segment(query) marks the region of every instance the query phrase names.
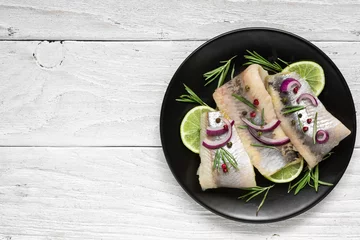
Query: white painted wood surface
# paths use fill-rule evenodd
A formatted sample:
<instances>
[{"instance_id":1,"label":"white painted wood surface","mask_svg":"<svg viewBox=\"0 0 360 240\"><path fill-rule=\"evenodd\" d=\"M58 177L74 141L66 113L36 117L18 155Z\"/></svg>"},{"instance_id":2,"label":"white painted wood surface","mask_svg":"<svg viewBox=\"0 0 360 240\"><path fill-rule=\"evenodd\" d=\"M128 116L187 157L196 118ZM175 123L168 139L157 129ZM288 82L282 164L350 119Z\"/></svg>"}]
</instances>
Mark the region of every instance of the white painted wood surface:
<instances>
[{"instance_id":1,"label":"white painted wood surface","mask_svg":"<svg viewBox=\"0 0 360 240\"><path fill-rule=\"evenodd\" d=\"M186 239L287 239L295 240L310 239L359 239L360 210L357 206L360 199L360 193L356 190L359 180L360 163L353 160L340 183L328 197L312 209L297 217L281 222L269 224L245 224L232 221L219 217L204 209L192 200L179 186L168 169L161 148L1 148L0 183L0 232L4 238L9 235L14 239ZM359 159L360 152L357 148L354 154L354 160Z\"/></svg>"},{"instance_id":2,"label":"white painted wood surface","mask_svg":"<svg viewBox=\"0 0 360 240\"><path fill-rule=\"evenodd\" d=\"M241 27L258 26L275 27L293 32L311 40L331 57L340 69L349 84L357 109L360 104L360 0L333 1L329 0L296 0L168 1L110 1L0 0L0 215L0 240L37 239L280 239L288 240L313 239L360 239L360 195L357 189L360 178L360 153L357 147L348 169L339 184L329 196L318 205L304 214L283 222L259 225L243 224L224 219L209 212L194 202L177 184L168 168L160 147L159 128L159 117L162 98L172 75L185 57L205 40L223 32ZM49 42L43 40L74 40Z\"/></svg>"},{"instance_id":3,"label":"white painted wood surface","mask_svg":"<svg viewBox=\"0 0 360 240\"><path fill-rule=\"evenodd\" d=\"M113 42L35 42L31 41L19 42L10 41L0 43L0 64L4 70L0 77L0 140L0 145L7 146L143 146L160 146L159 127L159 118L161 105L164 93L173 74L182 61L203 42ZM360 70L360 43L317 42L316 44L330 56L341 70L349 85L354 96L360 94L359 82ZM360 98L355 98L356 105L360 107Z\"/></svg>"},{"instance_id":4,"label":"white painted wood surface","mask_svg":"<svg viewBox=\"0 0 360 240\"><path fill-rule=\"evenodd\" d=\"M28 0L24 1L14 0L0 0L0 36L5 39L58 39L87 40L91 39L106 40L128 40L199 39L207 39L224 32L243 27L274 27L290 31L312 40L360 40L359 22L360 18L360 2L356 0L260 0L256 1L244 0L200 0L195 1L189 0L182 1L170 0L139 0L135 2L131 0L83 1L52 0L48 1Z\"/></svg>"}]
</instances>

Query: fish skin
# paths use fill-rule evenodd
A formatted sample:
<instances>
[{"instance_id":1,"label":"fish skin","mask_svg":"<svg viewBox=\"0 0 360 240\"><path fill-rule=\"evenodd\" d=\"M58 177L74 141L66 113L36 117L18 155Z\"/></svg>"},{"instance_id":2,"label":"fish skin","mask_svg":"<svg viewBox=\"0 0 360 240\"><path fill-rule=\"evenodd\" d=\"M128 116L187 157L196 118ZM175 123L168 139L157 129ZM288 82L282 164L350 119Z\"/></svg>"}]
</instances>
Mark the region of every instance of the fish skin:
<instances>
[{"instance_id":1,"label":"fish skin","mask_svg":"<svg viewBox=\"0 0 360 240\"><path fill-rule=\"evenodd\" d=\"M219 171L213 169L213 165L216 151L202 146L202 141L207 137L206 130L208 126L216 127L225 124L221 121L220 123L216 123L215 118L223 118L220 112L211 112L207 113L203 113L201 117L200 144L200 153L199 153L201 161L198 171L199 179L200 184L203 190L222 187L235 188L242 188L255 187L256 185L254 170L249 158L245 151L233 125L232 128L233 133L231 139L232 145L231 149L225 146L223 148L233 155L237 162L238 171L229 164L228 163L229 168L227 173L223 173L221 169Z\"/></svg>"},{"instance_id":2,"label":"fish skin","mask_svg":"<svg viewBox=\"0 0 360 240\"><path fill-rule=\"evenodd\" d=\"M281 122L281 126L296 148L304 158L308 164L310 168L315 167L323 158L329 152L352 132L336 118L332 114L327 111L325 107L317 97L313 93L308 83L297 74L295 73L288 73L286 74L278 74L267 77L266 81L268 86L268 90L272 98L276 113ZM280 93L281 82L287 78L293 78L298 80L302 84L296 95L292 92L288 93ZM318 113L317 120L317 130L326 130L329 134L329 138L328 142L321 144L313 142L313 133L314 119L316 112ZM318 102L318 106L316 107L311 104L308 100L304 100L298 104L295 100L303 93L309 93L313 95ZM297 112L286 115L282 114L282 109L286 106L297 106L299 105L306 106L306 108ZM304 133L299 123L298 114L302 115L300 119L304 126L308 126L308 131ZM286 105L280 100L286 96L287 100ZM308 125L306 121L309 117L313 121ZM295 121L295 125L290 124L293 119Z\"/></svg>"},{"instance_id":3,"label":"fish skin","mask_svg":"<svg viewBox=\"0 0 360 240\"><path fill-rule=\"evenodd\" d=\"M235 121L236 129L243 144L250 158L252 163L259 171L263 176L270 176L294 161L298 160L298 156L291 143L279 146L274 149L250 146L253 144L262 144L250 135L247 129L239 129L238 127L245 124L241 119L243 110L249 113L254 110L231 95L234 94L240 95L252 102L255 98L259 100L258 108L259 110L255 118L253 119L255 123L260 124L261 120L261 109L264 108L264 116L265 122L269 122L277 118L273 108L271 98L266 89L264 83L264 79L269 74L258 65L255 64L250 66L239 75L238 75L218 89L214 92L213 97L221 112ZM265 136L273 138L281 138L286 136L280 127L277 127L273 132L263 133ZM247 84L251 88L247 91L244 89Z\"/></svg>"}]
</instances>

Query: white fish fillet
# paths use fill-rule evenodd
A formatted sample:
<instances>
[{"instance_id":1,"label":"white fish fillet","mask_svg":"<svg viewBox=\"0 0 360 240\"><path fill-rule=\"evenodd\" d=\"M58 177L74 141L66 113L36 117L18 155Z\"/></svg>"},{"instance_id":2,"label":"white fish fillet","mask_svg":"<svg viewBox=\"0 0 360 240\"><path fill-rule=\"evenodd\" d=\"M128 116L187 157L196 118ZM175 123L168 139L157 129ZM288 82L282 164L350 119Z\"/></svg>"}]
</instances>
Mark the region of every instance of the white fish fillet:
<instances>
[{"instance_id":1,"label":"white fish fillet","mask_svg":"<svg viewBox=\"0 0 360 240\"><path fill-rule=\"evenodd\" d=\"M296 99L303 93L309 93L314 96L310 87L306 81L300 78L299 74L293 73L288 74L276 74L267 78L268 86L268 90L271 96L277 116L281 121L281 126L295 147L305 159L311 169L318 164L328 152L336 146L346 137L352 132L329 112L325 108L317 97L318 107L313 106L307 99L297 104ZM281 93L280 90L281 83L287 78L293 78L298 80L302 84L296 95L292 92L288 93ZM318 113L317 122L317 130L326 130L329 134L329 140L324 144L316 143L314 145L313 136L314 119L316 112ZM285 106L282 100L283 98L287 98L286 106L297 106L301 105L306 107L305 109L294 113L283 115L282 110ZM303 132L302 127L307 126L309 131ZM309 117L313 120L309 125L306 121ZM298 117L300 113L300 120L303 126L300 126Z\"/></svg>"},{"instance_id":2,"label":"white fish fillet","mask_svg":"<svg viewBox=\"0 0 360 240\"><path fill-rule=\"evenodd\" d=\"M256 186L255 173L249 158L237 134L234 125L232 128L233 133L230 140L232 143L231 149L226 146L222 147L233 155L237 162L238 171L231 166L226 174L221 170L213 169L213 165L215 156L215 150L208 149L201 144L200 151L200 156L201 162L198 170L199 180L201 186L203 190L222 187L235 188L244 188ZM203 113L201 117L201 128L200 137L201 143L207 137L206 130L208 126L216 127L225 124L221 121L220 123L216 123L216 118L222 118L221 112L211 112L209 113Z\"/></svg>"},{"instance_id":3,"label":"white fish fillet","mask_svg":"<svg viewBox=\"0 0 360 240\"><path fill-rule=\"evenodd\" d=\"M238 127L244 124L241 118L244 111L247 113L246 117L249 118L249 113L254 110L247 105L233 97L232 94L236 94L244 97L251 102L255 99L259 100L258 111L254 121L259 124L261 121L261 111L264 107L264 116L265 122L270 122L274 119L277 119L270 96L266 90L264 83L264 78L269 74L258 65L251 65L239 75L216 90L213 96L214 99L221 112L228 116L235 121L236 129L243 144L250 158L252 163L259 171L263 176L270 176L294 161L298 159L298 155L294 150L292 144L288 144L280 146L274 149L253 146L250 144L261 144L249 133L247 129L239 129ZM285 136L284 132L282 131L281 127L277 127L273 132L264 134L271 134L268 136L276 140ZM245 88L247 85L247 91Z\"/></svg>"}]
</instances>

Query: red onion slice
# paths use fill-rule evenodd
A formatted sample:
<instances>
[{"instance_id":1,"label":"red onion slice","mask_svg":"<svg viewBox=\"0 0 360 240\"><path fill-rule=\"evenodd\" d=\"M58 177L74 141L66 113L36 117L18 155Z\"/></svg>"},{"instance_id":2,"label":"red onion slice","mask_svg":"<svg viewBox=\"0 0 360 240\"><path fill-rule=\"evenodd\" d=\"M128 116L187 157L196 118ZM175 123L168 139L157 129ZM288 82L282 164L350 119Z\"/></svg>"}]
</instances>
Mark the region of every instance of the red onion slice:
<instances>
[{"instance_id":1,"label":"red onion slice","mask_svg":"<svg viewBox=\"0 0 360 240\"><path fill-rule=\"evenodd\" d=\"M287 136L286 138L286 136L282 138L277 139L273 139L263 136L264 135L259 136L257 132L257 131L254 130L250 128L248 128L248 130L252 136L260 142L266 145L273 146L278 146L283 145L291 141L290 140Z\"/></svg>"},{"instance_id":2,"label":"red onion slice","mask_svg":"<svg viewBox=\"0 0 360 240\"><path fill-rule=\"evenodd\" d=\"M329 133L327 131L323 130L318 130L315 137L317 142L321 144L324 143L326 143L329 139Z\"/></svg>"},{"instance_id":3,"label":"red onion slice","mask_svg":"<svg viewBox=\"0 0 360 240\"><path fill-rule=\"evenodd\" d=\"M230 127L225 136L220 139L211 140L207 138L204 139L202 143L203 146L209 149L217 149L222 147L226 145L231 138L232 136L232 128Z\"/></svg>"},{"instance_id":4,"label":"red onion slice","mask_svg":"<svg viewBox=\"0 0 360 240\"><path fill-rule=\"evenodd\" d=\"M315 97L312 95L308 93L304 93L302 94L297 98L296 102L299 103L303 100L306 99L310 100L313 106L318 106L318 103Z\"/></svg>"},{"instance_id":5,"label":"red onion slice","mask_svg":"<svg viewBox=\"0 0 360 240\"><path fill-rule=\"evenodd\" d=\"M280 125L281 121L276 119L272 120L271 122L267 124L262 126L256 125L251 122L247 119L245 118L241 118L244 123L249 127L257 131L261 131L266 132L274 130L274 129Z\"/></svg>"},{"instance_id":6,"label":"red onion slice","mask_svg":"<svg viewBox=\"0 0 360 240\"><path fill-rule=\"evenodd\" d=\"M229 128L234 125L234 121L233 119L230 123L227 119L223 119L224 123L228 126L228 128L224 128L224 126L214 127L207 127L206 131L207 135L212 136L218 136L223 134L227 132Z\"/></svg>"},{"instance_id":7,"label":"red onion slice","mask_svg":"<svg viewBox=\"0 0 360 240\"><path fill-rule=\"evenodd\" d=\"M285 79L282 83L280 87L280 91L283 92L289 92L295 87L296 87L300 88L301 86L300 82L297 80L293 78L289 78Z\"/></svg>"}]
</instances>

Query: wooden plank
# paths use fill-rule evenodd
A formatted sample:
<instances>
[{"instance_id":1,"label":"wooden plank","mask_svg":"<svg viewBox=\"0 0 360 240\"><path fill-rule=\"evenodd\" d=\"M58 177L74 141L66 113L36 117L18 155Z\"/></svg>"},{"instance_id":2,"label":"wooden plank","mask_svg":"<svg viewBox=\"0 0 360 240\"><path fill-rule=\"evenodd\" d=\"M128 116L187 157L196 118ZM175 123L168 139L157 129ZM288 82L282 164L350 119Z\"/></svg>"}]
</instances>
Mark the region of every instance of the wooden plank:
<instances>
[{"instance_id":1,"label":"wooden plank","mask_svg":"<svg viewBox=\"0 0 360 240\"><path fill-rule=\"evenodd\" d=\"M154 0L150 1L143 0L135 1L116 1L110 0L98 2L94 0L82 2L75 1L70 4L65 0L30 0L26 1L10 0L0 0L0 39L77 40L135 40L144 39L148 40L201 39L208 39L227 31L247 27L270 27L282 29L298 34L310 40L360 40L360 0L344 0L340 1L324 0L309 1L283 0L248 1L244 0L218 1L208 1L204 0L196 1L189 0L181 1Z\"/></svg>"},{"instance_id":2,"label":"wooden plank","mask_svg":"<svg viewBox=\"0 0 360 240\"><path fill-rule=\"evenodd\" d=\"M329 196L314 208L299 216L286 221L270 224L256 225L233 222L214 215L197 204L182 190L173 177L166 163L161 148L0 148L1 163L0 168L0 239L135 239L224 239L266 239L302 240L311 234L311 239L360 239L360 212L356 205L360 198L360 192L356 190L360 177L360 150L356 149L348 169L339 184Z\"/></svg>"},{"instance_id":3,"label":"wooden plank","mask_svg":"<svg viewBox=\"0 0 360 240\"><path fill-rule=\"evenodd\" d=\"M13 146L135 146L160 146L159 129L159 118L162 99L168 84L173 74L182 61L202 42L64 42L5 42L0 43L0 114L0 145ZM322 42L316 44L321 48L333 59L343 73L352 91L356 106L360 108L360 90L359 86L360 66L360 43L332 43Z\"/></svg>"}]
</instances>

